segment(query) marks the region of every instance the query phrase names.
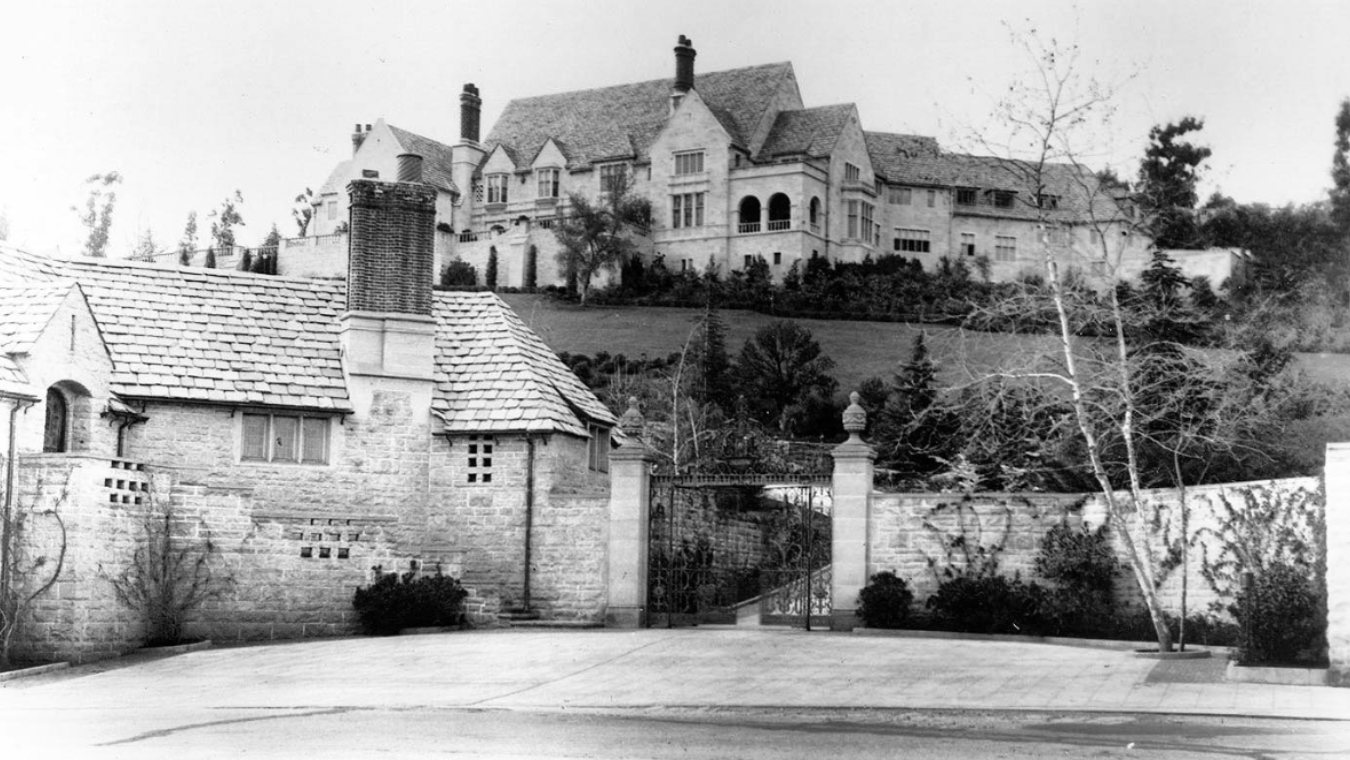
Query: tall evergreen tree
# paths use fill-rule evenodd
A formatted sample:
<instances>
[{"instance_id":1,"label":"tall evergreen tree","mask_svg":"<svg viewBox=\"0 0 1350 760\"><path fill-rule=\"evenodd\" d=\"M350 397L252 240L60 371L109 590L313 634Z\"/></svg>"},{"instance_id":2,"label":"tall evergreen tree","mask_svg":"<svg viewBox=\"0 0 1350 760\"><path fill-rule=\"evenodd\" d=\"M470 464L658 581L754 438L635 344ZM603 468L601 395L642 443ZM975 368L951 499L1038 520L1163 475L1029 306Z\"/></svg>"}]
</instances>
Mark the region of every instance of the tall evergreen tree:
<instances>
[{"instance_id":1,"label":"tall evergreen tree","mask_svg":"<svg viewBox=\"0 0 1350 760\"><path fill-rule=\"evenodd\" d=\"M1336 133L1332 168L1331 172L1333 183L1330 193L1333 220L1345 240L1350 241L1350 97L1342 101L1335 121Z\"/></svg>"},{"instance_id":2,"label":"tall evergreen tree","mask_svg":"<svg viewBox=\"0 0 1350 760\"><path fill-rule=\"evenodd\" d=\"M1204 128L1204 120L1188 116L1178 122L1155 126L1150 131L1148 144L1139 168L1138 201L1148 216L1148 228L1158 248L1185 248L1194 246L1198 239L1198 228L1194 212L1198 200L1197 187L1201 165L1213 154L1210 148L1193 144L1185 137Z\"/></svg>"}]
</instances>

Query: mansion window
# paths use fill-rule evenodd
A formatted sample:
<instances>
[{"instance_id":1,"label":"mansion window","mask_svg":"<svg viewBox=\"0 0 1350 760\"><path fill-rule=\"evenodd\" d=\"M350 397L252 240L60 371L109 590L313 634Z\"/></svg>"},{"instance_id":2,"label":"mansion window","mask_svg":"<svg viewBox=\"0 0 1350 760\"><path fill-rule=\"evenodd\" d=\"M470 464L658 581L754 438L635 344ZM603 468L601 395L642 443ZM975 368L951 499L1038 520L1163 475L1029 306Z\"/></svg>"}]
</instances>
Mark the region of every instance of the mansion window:
<instances>
[{"instance_id":1,"label":"mansion window","mask_svg":"<svg viewBox=\"0 0 1350 760\"><path fill-rule=\"evenodd\" d=\"M244 413L242 423L241 461L312 464L327 464L329 459L330 418L326 417L279 413Z\"/></svg>"},{"instance_id":2,"label":"mansion window","mask_svg":"<svg viewBox=\"0 0 1350 760\"><path fill-rule=\"evenodd\" d=\"M1067 227L1057 226L1047 228L1045 236L1047 244L1056 247L1065 247L1069 245L1070 236Z\"/></svg>"},{"instance_id":3,"label":"mansion window","mask_svg":"<svg viewBox=\"0 0 1350 760\"><path fill-rule=\"evenodd\" d=\"M888 189L888 199L889 203L897 205L912 205L912 189L905 187L892 187Z\"/></svg>"},{"instance_id":4,"label":"mansion window","mask_svg":"<svg viewBox=\"0 0 1350 760\"><path fill-rule=\"evenodd\" d=\"M537 198L559 198L559 181L560 171L556 168L545 168L537 171L538 187Z\"/></svg>"},{"instance_id":5,"label":"mansion window","mask_svg":"<svg viewBox=\"0 0 1350 760\"><path fill-rule=\"evenodd\" d=\"M930 231L926 230L914 229L897 229L897 236L894 241L894 250L904 252L927 253L931 251Z\"/></svg>"},{"instance_id":6,"label":"mansion window","mask_svg":"<svg viewBox=\"0 0 1350 760\"><path fill-rule=\"evenodd\" d=\"M976 188L958 188L956 192L956 205L971 206L976 205Z\"/></svg>"},{"instance_id":7,"label":"mansion window","mask_svg":"<svg viewBox=\"0 0 1350 760\"><path fill-rule=\"evenodd\" d=\"M874 208L872 204L863 201L851 200L847 202L847 238L854 239L873 240L875 236L875 226L873 222Z\"/></svg>"},{"instance_id":8,"label":"mansion window","mask_svg":"<svg viewBox=\"0 0 1350 760\"><path fill-rule=\"evenodd\" d=\"M487 204L503 204L508 202L508 174L491 174L486 176L487 186Z\"/></svg>"},{"instance_id":9,"label":"mansion window","mask_svg":"<svg viewBox=\"0 0 1350 760\"><path fill-rule=\"evenodd\" d=\"M860 181L860 168L854 164L846 162L845 165L845 181Z\"/></svg>"},{"instance_id":10,"label":"mansion window","mask_svg":"<svg viewBox=\"0 0 1350 760\"><path fill-rule=\"evenodd\" d=\"M492 483L492 462L495 439L490 436L469 436L467 447L467 483Z\"/></svg>"},{"instance_id":11,"label":"mansion window","mask_svg":"<svg viewBox=\"0 0 1350 760\"><path fill-rule=\"evenodd\" d=\"M674 229L703 226L704 222L705 192L678 194L671 196L672 221L671 227Z\"/></svg>"},{"instance_id":12,"label":"mansion window","mask_svg":"<svg viewBox=\"0 0 1350 760\"><path fill-rule=\"evenodd\" d=\"M608 428L596 425L588 425L588 431L590 435L588 446L588 469L597 472L609 472L610 432Z\"/></svg>"},{"instance_id":13,"label":"mansion window","mask_svg":"<svg viewBox=\"0 0 1350 760\"><path fill-rule=\"evenodd\" d=\"M1011 262L1016 260L1017 253L1016 246L1016 238L1012 236L996 236L995 241L995 260L1002 262Z\"/></svg>"},{"instance_id":14,"label":"mansion window","mask_svg":"<svg viewBox=\"0 0 1350 760\"><path fill-rule=\"evenodd\" d=\"M675 153L675 175L685 175L698 174L704 172L704 151L693 151L689 152Z\"/></svg>"},{"instance_id":15,"label":"mansion window","mask_svg":"<svg viewBox=\"0 0 1350 760\"><path fill-rule=\"evenodd\" d=\"M975 233L961 233L960 249L962 254L968 256L975 256L976 252Z\"/></svg>"},{"instance_id":16,"label":"mansion window","mask_svg":"<svg viewBox=\"0 0 1350 760\"><path fill-rule=\"evenodd\" d=\"M600 183L600 191L603 193L610 193L615 191L625 183L627 178L626 165L621 163L601 165L599 169Z\"/></svg>"},{"instance_id":17,"label":"mansion window","mask_svg":"<svg viewBox=\"0 0 1350 760\"><path fill-rule=\"evenodd\" d=\"M998 208L1011 208L1014 204L1014 197L1015 193L1011 191L998 190L992 192L993 205Z\"/></svg>"}]
</instances>

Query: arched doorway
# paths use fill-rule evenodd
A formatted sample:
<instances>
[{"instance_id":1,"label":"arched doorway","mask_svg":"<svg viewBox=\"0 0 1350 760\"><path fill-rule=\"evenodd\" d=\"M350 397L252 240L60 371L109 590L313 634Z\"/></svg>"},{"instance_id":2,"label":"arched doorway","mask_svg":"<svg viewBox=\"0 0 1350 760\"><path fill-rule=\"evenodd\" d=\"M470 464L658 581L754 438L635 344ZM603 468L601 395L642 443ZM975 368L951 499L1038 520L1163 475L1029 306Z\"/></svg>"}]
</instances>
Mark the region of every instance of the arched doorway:
<instances>
[{"instance_id":1,"label":"arched doorway","mask_svg":"<svg viewBox=\"0 0 1350 760\"><path fill-rule=\"evenodd\" d=\"M65 394L54 385L47 390L45 402L45 421L43 451L49 453L64 452L68 450L70 423L69 406Z\"/></svg>"},{"instance_id":2,"label":"arched doorway","mask_svg":"<svg viewBox=\"0 0 1350 760\"><path fill-rule=\"evenodd\" d=\"M761 204L756 196L746 196L739 203L739 221L738 232L743 233L752 233L761 231Z\"/></svg>"}]
</instances>

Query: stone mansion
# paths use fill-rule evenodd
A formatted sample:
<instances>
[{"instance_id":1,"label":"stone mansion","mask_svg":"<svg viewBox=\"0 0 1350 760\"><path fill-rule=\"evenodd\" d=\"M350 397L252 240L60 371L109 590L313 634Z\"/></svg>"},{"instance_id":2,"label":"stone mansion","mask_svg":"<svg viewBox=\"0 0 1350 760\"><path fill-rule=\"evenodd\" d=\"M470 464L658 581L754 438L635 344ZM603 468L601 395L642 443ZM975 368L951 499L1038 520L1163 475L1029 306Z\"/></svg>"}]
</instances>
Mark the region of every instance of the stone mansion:
<instances>
[{"instance_id":1,"label":"stone mansion","mask_svg":"<svg viewBox=\"0 0 1350 760\"><path fill-rule=\"evenodd\" d=\"M1066 165L1045 166L1040 188L1029 187L1025 164L989 157L945 152L932 137L865 130L855 104L805 106L791 63L782 62L696 75L692 42L682 36L675 48L674 78L514 99L485 138L480 136L481 94L473 84L463 86L459 140L450 146L380 121L355 127L352 158L339 164L317 194L309 237L289 241L279 258L283 274L340 277L345 254L346 184L353 179L395 177L400 156L421 158L424 179L437 189L437 268L456 258L473 263L482 276L490 251L498 254L499 285L518 287L532 279L540 286L559 283L552 228L572 192L597 198L621 176L653 205L653 222L641 248L673 269L705 268L710 262L726 272L763 257L776 278L810 256L851 262L890 253L915 258L932 268L943 257L988 260L992 277L1005 280L1037 265L1044 242L1058 247L1064 259L1090 276L1111 269L1127 275L1147 264L1148 240L1132 231L1130 207L1114 198L1089 170Z\"/></svg>"}]
</instances>

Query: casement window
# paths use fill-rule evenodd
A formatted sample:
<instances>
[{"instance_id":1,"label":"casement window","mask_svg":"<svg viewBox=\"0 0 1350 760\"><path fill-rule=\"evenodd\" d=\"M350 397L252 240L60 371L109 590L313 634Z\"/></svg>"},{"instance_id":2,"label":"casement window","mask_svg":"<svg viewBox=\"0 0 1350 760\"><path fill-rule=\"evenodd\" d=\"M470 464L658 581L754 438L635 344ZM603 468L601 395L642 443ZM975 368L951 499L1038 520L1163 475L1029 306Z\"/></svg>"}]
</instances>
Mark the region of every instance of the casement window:
<instances>
[{"instance_id":1,"label":"casement window","mask_svg":"<svg viewBox=\"0 0 1350 760\"><path fill-rule=\"evenodd\" d=\"M890 187L888 190L888 202L894 205L912 205L912 189L905 187Z\"/></svg>"},{"instance_id":2,"label":"casement window","mask_svg":"<svg viewBox=\"0 0 1350 760\"><path fill-rule=\"evenodd\" d=\"M856 238L858 234L858 218L860 201L847 201L847 238Z\"/></svg>"},{"instance_id":3,"label":"casement window","mask_svg":"<svg viewBox=\"0 0 1350 760\"><path fill-rule=\"evenodd\" d=\"M958 188L956 191L956 205L971 206L976 205L977 199L977 192L975 188Z\"/></svg>"},{"instance_id":4,"label":"casement window","mask_svg":"<svg viewBox=\"0 0 1350 760\"><path fill-rule=\"evenodd\" d=\"M674 229L703 226L704 222L705 193L692 193L671 195L672 222L670 226Z\"/></svg>"},{"instance_id":5,"label":"casement window","mask_svg":"<svg viewBox=\"0 0 1350 760\"><path fill-rule=\"evenodd\" d=\"M491 436L469 436L467 444L466 462L467 482L484 484L491 483L493 478L493 451L496 440Z\"/></svg>"},{"instance_id":6,"label":"casement window","mask_svg":"<svg viewBox=\"0 0 1350 760\"><path fill-rule=\"evenodd\" d=\"M975 233L961 232L960 247L961 253L966 256L975 256L976 252Z\"/></svg>"},{"instance_id":7,"label":"casement window","mask_svg":"<svg viewBox=\"0 0 1350 760\"><path fill-rule=\"evenodd\" d=\"M560 181L559 183L560 171L556 168L546 168L537 170L537 180L538 184L537 197L546 199L559 197Z\"/></svg>"},{"instance_id":8,"label":"casement window","mask_svg":"<svg viewBox=\"0 0 1350 760\"><path fill-rule=\"evenodd\" d=\"M487 190L487 204L503 204L508 202L508 198L509 178L507 174L502 173L500 174L491 174L486 176Z\"/></svg>"},{"instance_id":9,"label":"casement window","mask_svg":"<svg viewBox=\"0 0 1350 760\"><path fill-rule=\"evenodd\" d=\"M588 467L591 471L600 472L609 472L610 428L595 425L587 425L590 436L588 444Z\"/></svg>"},{"instance_id":10,"label":"casement window","mask_svg":"<svg viewBox=\"0 0 1350 760\"><path fill-rule=\"evenodd\" d=\"M993 205L998 208L1009 208L1013 207L1015 194L1013 191L997 190L992 193Z\"/></svg>"},{"instance_id":11,"label":"casement window","mask_svg":"<svg viewBox=\"0 0 1350 760\"><path fill-rule=\"evenodd\" d=\"M872 204L865 202L859 202L861 222L861 237L875 239L875 232L873 220L873 214L874 208Z\"/></svg>"},{"instance_id":12,"label":"casement window","mask_svg":"<svg viewBox=\"0 0 1350 760\"><path fill-rule=\"evenodd\" d=\"M675 163L675 176L697 174L704 172L704 151L679 152L674 155Z\"/></svg>"},{"instance_id":13,"label":"casement window","mask_svg":"<svg viewBox=\"0 0 1350 760\"><path fill-rule=\"evenodd\" d=\"M894 241L894 250L904 252L927 253L931 251L930 230L910 229L896 229L897 236Z\"/></svg>"},{"instance_id":14,"label":"casement window","mask_svg":"<svg viewBox=\"0 0 1350 760\"><path fill-rule=\"evenodd\" d=\"M243 413L242 418L242 430L241 461L260 462L314 464L327 464L329 459L330 417L282 413Z\"/></svg>"},{"instance_id":15,"label":"casement window","mask_svg":"<svg viewBox=\"0 0 1350 760\"><path fill-rule=\"evenodd\" d=\"M879 237L879 226L874 224L873 219L875 208L872 204L862 201L851 200L847 202L847 237L851 239L857 239L865 241L871 241L875 244Z\"/></svg>"},{"instance_id":16,"label":"casement window","mask_svg":"<svg viewBox=\"0 0 1350 760\"><path fill-rule=\"evenodd\" d=\"M600 188L601 193L611 193L621 187L626 180L627 174L626 164L619 163L601 165L599 168Z\"/></svg>"},{"instance_id":17,"label":"casement window","mask_svg":"<svg viewBox=\"0 0 1350 760\"><path fill-rule=\"evenodd\" d=\"M845 165L845 181L860 181L860 168L854 164L846 162Z\"/></svg>"},{"instance_id":18,"label":"casement window","mask_svg":"<svg viewBox=\"0 0 1350 760\"><path fill-rule=\"evenodd\" d=\"M1011 262L1016 260L1017 253L1016 238L1012 236L996 236L995 241L995 260L1002 262Z\"/></svg>"}]
</instances>

